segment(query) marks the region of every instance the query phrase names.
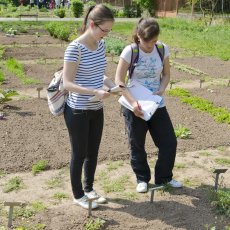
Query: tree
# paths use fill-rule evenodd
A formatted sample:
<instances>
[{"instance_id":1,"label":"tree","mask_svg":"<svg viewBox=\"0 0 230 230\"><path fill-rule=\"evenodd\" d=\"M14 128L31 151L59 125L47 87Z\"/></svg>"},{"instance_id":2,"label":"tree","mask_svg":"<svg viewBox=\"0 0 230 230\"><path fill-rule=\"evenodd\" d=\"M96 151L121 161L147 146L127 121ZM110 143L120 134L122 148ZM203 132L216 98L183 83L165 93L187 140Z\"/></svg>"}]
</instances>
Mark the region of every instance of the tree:
<instances>
[{"instance_id":1,"label":"tree","mask_svg":"<svg viewBox=\"0 0 230 230\"><path fill-rule=\"evenodd\" d=\"M137 0L137 3L145 10L147 10L150 15L150 16L154 16L154 11L155 7L153 6L155 6L154 2L155 4L154 0Z\"/></svg>"}]
</instances>

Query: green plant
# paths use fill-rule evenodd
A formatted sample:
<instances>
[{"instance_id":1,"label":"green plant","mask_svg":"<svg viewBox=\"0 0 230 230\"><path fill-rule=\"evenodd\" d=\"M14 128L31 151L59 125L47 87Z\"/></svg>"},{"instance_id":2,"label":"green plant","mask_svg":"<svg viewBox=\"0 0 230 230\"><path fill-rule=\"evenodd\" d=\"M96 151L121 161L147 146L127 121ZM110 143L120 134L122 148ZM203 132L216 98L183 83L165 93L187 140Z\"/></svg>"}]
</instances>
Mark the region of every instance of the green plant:
<instances>
[{"instance_id":1,"label":"green plant","mask_svg":"<svg viewBox=\"0 0 230 230\"><path fill-rule=\"evenodd\" d=\"M28 218L32 217L35 213L32 209L24 207L18 207L16 208L15 209L15 210L13 214L14 217L21 217Z\"/></svg>"},{"instance_id":2,"label":"green plant","mask_svg":"<svg viewBox=\"0 0 230 230\"><path fill-rule=\"evenodd\" d=\"M66 12L64 8L59 8L61 9L56 9L54 10L54 14L60 18L64 18L66 14Z\"/></svg>"},{"instance_id":3,"label":"green plant","mask_svg":"<svg viewBox=\"0 0 230 230\"><path fill-rule=\"evenodd\" d=\"M1 90L0 88L0 104L2 104L8 101L12 100L12 98L10 97L15 96L19 94L14 90L6 89L8 90Z\"/></svg>"},{"instance_id":4,"label":"green plant","mask_svg":"<svg viewBox=\"0 0 230 230\"><path fill-rule=\"evenodd\" d=\"M11 28L7 31L6 35L9 36L13 36L17 34L17 30L16 30L12 28Z\"/></svg>"},{"instance_id":5,"label":"green plant","mask_svg":"<svg viewBox=\"0 0 230 230\"><path fill-rule=\"evenodd\" d=\"M219 188L216 192L212 190L209 191L209 195L210 201L212 206L216 208L217 212L228 217L230 217L230 189L224 188Z\"/></svg>"},{"instance_id":6,"label":"green plant","mask_svg":"<svg viewBox=\"0 0 230 230\"><path fill-rule=\"evenodd\" d=\"M84 4L79 0L75 0L71 2L72 6L71 5L71 9L73 13L74 17L78 18L83 14L84 8Z\"/></svg>"},{"instance_id":7,"label":"green plant","mask_svg":"<svg viewBox=\"0 0 230 230\"><path fill-rule=\"evenodd\" d=\"M102 228L105 223L106 222L102 219L98 218L94 220L95 219L90 218L87 222L84 227L84 230L98 230Z\"/></svg>"},{"instance_id":8,"label":"green plant","mask_svg":"<svg viewBox=\"0 0 230 230\"><path fill-rule=\"evenodd\" d=\"M178 88L176 88L168 91L168 93L170 96L174 96L179 97L182 102L190 105L194 108L208 113L212 115L217 122L230 124L230 113L226 108L218 107L214 106L213 103L205 99L195 96L190 95L190 93L186 90Z\"/></svg>"},{"instance_id":9,"label":"green plant","mask_svg":"<svg viewBox=\"0 0 230 230\"><path fill-rule=\"evenodd\" d=\"M25 186L24 185L22 178L18 176L14 176L16 177L11 178L6 184L3 189L3 192L7 193L12 191L21 189Z\"/></svg>"},{"instance_id":10,"label":"green plant","mask_svg":"<svg viewBox=\"0 0 230 230\"><path fill-rule=\"evenodd\" d=\"M177 138L186 139L188 139L191 134L191 133L188 128L185 127L180 124L177 124L175 128L175 133Z\"/></svg>"},{"instance_id":11,"label":"green plant","mask_svg":"<svg viewBox=\"0 0 230 230\"><path fill-rule=\"evenodd\" d=\"M35 175L42 171L43 171L47 168L48 162L47 160L40 160L40 161L33 165L32 168L32 174Z\"/></svg>"}]
</instances>

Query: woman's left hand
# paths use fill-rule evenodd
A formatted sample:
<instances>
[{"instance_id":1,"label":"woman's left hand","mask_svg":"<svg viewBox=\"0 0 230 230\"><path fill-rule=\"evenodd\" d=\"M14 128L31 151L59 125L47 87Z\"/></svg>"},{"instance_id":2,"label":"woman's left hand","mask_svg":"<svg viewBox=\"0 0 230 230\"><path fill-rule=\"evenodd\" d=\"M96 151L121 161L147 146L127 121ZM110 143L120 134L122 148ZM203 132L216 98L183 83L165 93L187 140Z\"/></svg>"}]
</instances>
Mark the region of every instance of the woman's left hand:
<instances>
[{"instance_id":1,"label":"woman's left hand","mask_svg":"<svg viewBox=\"0 0 230 230\"><path fill-rule=\"evenodd\" d=\"M162 96L163 95L165 90L161 89L160 89L157 91L153 93L156 95Z\"/></svg>"}]
</instances>

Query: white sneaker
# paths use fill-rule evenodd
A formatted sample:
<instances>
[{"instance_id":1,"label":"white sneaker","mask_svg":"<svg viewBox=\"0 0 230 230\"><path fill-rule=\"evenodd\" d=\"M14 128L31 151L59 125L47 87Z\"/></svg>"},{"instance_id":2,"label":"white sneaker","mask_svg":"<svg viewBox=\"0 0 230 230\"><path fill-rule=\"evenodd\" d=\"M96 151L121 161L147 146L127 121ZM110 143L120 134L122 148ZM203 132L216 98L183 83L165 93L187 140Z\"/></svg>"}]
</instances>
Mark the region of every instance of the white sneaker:
<instances>
[{"instance_id":1,"label":"white sneaker","mask_svg":"<svg viewBox=\"0 0 230 230\"><path fill-rule=\"evenodd\" d=\"M104 197L97 194L95 190L91 190L93 191L87 193L86 191L85 194L86 196L87 194L87 197L92 199L93 198L99 198L95 200L94 201L99 204L106 203L107 201L105 197L104 199Z\"/></svg>"},{"instance_id":2,"label":"white sneaker","mask_svg":"<svg viewBox=\"0 0 230 230\"><path fill-rule=\"evenodd\" d=\"M174 188L179 188L183 187L183 184L180 182L173 179L169 182L168 183L169 185Z\"/></svg>"},{"instance_id":3,"label":"white sneaker","mask_svg":"<svg viewBox=\"0 0 230 230\"><path fill-rule=\"evenodd\" d=\"M136 188L136 191L140 193L144 193L147 192L148 186L149 185L145 182L142 182L138 183L138 184Z\"/></svg>"},{"instance_id":4,"label":"white sneaker","mask_svg":"<svg viewBox=\"0 0 230 230\"><path fill-rule=\"evenodd\" d=\"M76 204L77 204L86 209L90 208L89 207L88 197L85 195L81 198L79 199L75 199L75 197L73 201L75 205ZM92 209L94 209L98 207L98 204L97 203L93 201L92 204Z\"/></svg>"}]
</instances>

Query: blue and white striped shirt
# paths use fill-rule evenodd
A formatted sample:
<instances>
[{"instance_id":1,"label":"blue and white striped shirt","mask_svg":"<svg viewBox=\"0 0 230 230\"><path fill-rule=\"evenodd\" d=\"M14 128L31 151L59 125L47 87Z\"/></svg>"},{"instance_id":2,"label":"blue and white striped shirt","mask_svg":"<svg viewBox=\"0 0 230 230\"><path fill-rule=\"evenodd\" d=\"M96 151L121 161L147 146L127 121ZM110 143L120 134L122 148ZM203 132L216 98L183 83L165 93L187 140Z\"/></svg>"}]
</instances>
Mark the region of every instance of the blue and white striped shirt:
<instances>
[{"instance_id":1,"label":"blue and white striped shirt","mask_svg":"<svg viewBox=\"0 0 230 230\"><path fill-rule=\"evenodd\" d=\"M104 40L99 41L97 49L94 51L89 50L86 46L82 44L75 40L70 43L65 52L64 61L71 62L77 62L79 57L79 49L81 52L80 62L79 64L75 79L74 78L74 83L80 86L93 89L97 89L102 88L103 84L103 79L107 62L106 63L105 50L105 45ZM96 110L100 109L104 106L101 101L90 101L88 100L95 95L84 94L80 94L75 92L70 92L67 101L68 106L75 109L90 110Z\"/></svg>"}]
</instances>

